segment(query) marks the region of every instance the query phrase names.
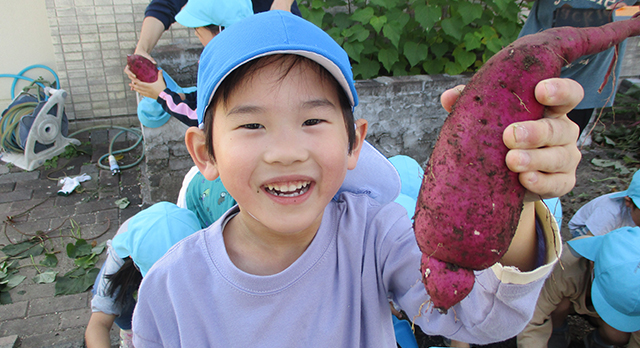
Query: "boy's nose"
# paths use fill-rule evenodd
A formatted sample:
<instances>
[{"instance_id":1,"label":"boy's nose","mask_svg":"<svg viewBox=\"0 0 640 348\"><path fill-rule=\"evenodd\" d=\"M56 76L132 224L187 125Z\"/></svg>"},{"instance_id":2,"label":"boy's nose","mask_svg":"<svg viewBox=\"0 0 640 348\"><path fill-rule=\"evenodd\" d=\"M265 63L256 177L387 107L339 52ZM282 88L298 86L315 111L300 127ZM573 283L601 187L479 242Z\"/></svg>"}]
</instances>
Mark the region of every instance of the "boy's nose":
<instances>
[{"instance_id":1,"label":"boy's nose","mask_svg":"<svg viewBox=\"0 0 640 348\"><path fill-rule=\"evenodd\" d=\"M271 135L271 141L266 145L264 157L265 162L270 163L278 163L284 165L290 165L296 162L304 161L309 157L309 152L305 143L300 137L301 136L293 132L282 131Z\"/></svg>"}]
</instances>

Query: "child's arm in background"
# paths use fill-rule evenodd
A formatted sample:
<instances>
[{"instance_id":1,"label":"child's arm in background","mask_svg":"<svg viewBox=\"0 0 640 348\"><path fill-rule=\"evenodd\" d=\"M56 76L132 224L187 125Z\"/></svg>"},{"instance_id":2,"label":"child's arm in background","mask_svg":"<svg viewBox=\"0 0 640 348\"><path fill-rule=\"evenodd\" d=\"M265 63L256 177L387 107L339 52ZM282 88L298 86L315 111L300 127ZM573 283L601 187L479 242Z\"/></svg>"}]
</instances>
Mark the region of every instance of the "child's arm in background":
<instances>
[{"instance_id":1,"label":"child's arm in background","mask_svg":"<svg viewBox=\"0 0 640 348\"><path fill-rule=\"evenodd\" d=\"M91 316L85 332L85 342L87 348L111 348L110 331L115 320L116 316L112 314L108 314L101 312L93 312Z\"/></svg>"},{"instance_id":2,"label":"child's arm in background","mask_svg":"<svg viewBox=\"0 0 640 348\"><path fill-rule=\"evenodd\" d=\"M134 78L130 84L131 89L146 97L155 99L162 107L164 111L168 113L189 127L197 126L196 101L197 94L195 91L187 94L177 93L168 89L162 75L162 70L158 70L158 79L152 83L146 83Z\"/></svg>"},{"instance_id":3,"label":"child's arm in background","mask_svg":"<svg viewBox=\"0 0 640 348\"><path fill-rule=\"evenodd\" d=\"M537 244L535 221L534 202L543 198L559 197L569 192L575 184L575 174L581 155L577 147L578 126L567 118L566 113L575 107L583 98L583 88L576 82L569 79L554 78L541 81L536 87L535 94L540 103L547 106L544 117L540 120L515 123L507 127L503 134L503 141L510 150L507 154L505 161L510 170L519 173L520 182L528 191L525 197L525 203L518 228L509 249L500 261L504 266L515 266L522 271L528 271L536 268ZM457 87L443 93L441 98L443 106L449 111L462 90Z\"/></svg>"},{"instance_id":4,"label":"child's arm in background","mask_svg":"<svg viewBox=\"0 0 640 348\"><path fill-rule=\"evenodd\" d=\"M129 85L132 91L136 91L141 95L148 98L157 99L161 92L167 88L166 84L163 79L162 70L158 70L158 77L156 81L151 83L143 82L136 78L132 78Z\"/></svg>"}]
</instances>

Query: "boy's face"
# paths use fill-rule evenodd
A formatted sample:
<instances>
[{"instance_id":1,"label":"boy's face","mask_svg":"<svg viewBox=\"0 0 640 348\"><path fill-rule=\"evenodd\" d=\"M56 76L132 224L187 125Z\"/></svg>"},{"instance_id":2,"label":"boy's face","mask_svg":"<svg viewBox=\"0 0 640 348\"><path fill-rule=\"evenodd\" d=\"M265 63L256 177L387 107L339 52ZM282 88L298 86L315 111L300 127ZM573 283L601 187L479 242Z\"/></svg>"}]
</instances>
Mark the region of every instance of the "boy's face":
<instances>
[{"instance_id":1,"label":"boy's face","mask_svg":"<svg viewBox=\"0 0 640 348\"><path fill-rule=\"evenodd\" d=\"M303 64L296 65L285 76L281 65L272 63L265 66L243 81L223 102L219 102L213 113L213 147L215 155L215 166L225 187L238 203L241 211L238 217L247 225L289 235L304 231L315 233L320 223L324 209L343 183L347 170L355 167L366 128L366 122L360 120L356 138L356 148L348 155L348 138L337 91L314 70Z\"/></svg>"}]
</instances>

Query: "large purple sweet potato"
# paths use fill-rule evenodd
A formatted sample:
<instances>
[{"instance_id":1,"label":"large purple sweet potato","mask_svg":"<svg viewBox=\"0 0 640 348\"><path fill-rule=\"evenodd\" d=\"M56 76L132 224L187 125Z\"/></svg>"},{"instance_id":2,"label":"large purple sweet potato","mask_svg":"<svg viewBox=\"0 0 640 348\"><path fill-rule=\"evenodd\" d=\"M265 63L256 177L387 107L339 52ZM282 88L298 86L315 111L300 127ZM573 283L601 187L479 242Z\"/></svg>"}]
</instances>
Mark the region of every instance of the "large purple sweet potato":
<instances>
[{"instance_id":1,"label":"large purple sweet potato","mask_svg":"<svg viewBox=\"0 0 640 348\"><path fill-rule=\"evenodd\" d=\"M472 270L485 269L498 262L507 250L515 233L522 209L525 190L518 180L518 174L510 171L505 164L507 149L502 140L503 130L511 123L542 118L544 107L534 97L535 85L542 80L559 76L561 67L585 55L598 53L618 44L630 36L640 35L640 19L637 14L633 18L598 27L586 28L561 27L522 37L493 56L473 77L460 96L443 126L433 152L426 167L414 217L414 226L417 242L424 255L421 270L425 286L435 308L445 311L465 297L472 287L474 276Z\"/></svg>"}]
</instances>

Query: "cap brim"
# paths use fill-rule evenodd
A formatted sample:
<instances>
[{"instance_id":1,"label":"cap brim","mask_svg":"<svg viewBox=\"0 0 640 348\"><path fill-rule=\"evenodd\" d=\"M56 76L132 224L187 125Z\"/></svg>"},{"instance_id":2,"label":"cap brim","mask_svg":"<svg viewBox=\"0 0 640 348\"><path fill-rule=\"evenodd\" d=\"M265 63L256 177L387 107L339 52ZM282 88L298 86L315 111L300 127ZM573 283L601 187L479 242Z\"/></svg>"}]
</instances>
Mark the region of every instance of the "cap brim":
<instances>
[{"instance_id":1,"label":"cap brim","mask_svg":"<svg viewBox=\"0 0 640 348\"><path fill-rule=\"evenodd\" d=\"M401 187L400 178L395 168L387 158L383 155L368 142L364 141L363 146L361 150L356 168L347 172L345 179L336 196L337 197L343 192L349 192L359 194L366 194L381 204L386 204L396 199L400 192Z\"/></svg>"},{"instance_id":2,"label":"cap brim","mask_svg":"<svg viewBox=\"0 0 640 348\"><path fill-rule=\"evenodd\" d=\"M571 240L567 242L572 249L582 256L594 262L599 251L601 246L602 240L606 235L601 235L599 236L594 236L590 237Z\"/></svg>"},{"instance_id":3,"label":"cap brim","mask_svg":"<svg viewBox=\"0 0 640 348\"><path fill-rule=\"evenodd\" d=\"M203 27L207 26L211 24L213 24L206 21L197 18L191 15L186 11L180 11L175 17L176 22L186 27L192 28Z\"/></svg>"},{"instance_id":4,"label":"cap brim","mask_svg":"<svg viewBox=\"0 0 640 348\"><path fill-rule=\"evenodd\" d=\"M591 293L592 301L595 309L598 314L607 324L620 331L627 332L634 332L640 330L640 316L631 316L620 312L611 306L605 299L600 289L599 282L592 282Z\"/></svg>"},{"instance_id":5,"label":"cap brim","mask_svg":"<svg viewBox=\"0 0 640 348\"><path fill-rule=\"evenodd\" d=\"M609 196L609 198L622 198L627 196L627 190L623 191L622 191L615 193L614 193Z\"/></svg>"}]
</instances>

